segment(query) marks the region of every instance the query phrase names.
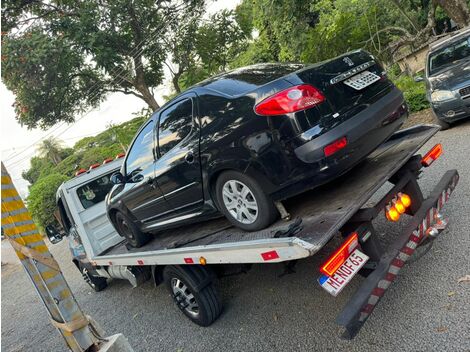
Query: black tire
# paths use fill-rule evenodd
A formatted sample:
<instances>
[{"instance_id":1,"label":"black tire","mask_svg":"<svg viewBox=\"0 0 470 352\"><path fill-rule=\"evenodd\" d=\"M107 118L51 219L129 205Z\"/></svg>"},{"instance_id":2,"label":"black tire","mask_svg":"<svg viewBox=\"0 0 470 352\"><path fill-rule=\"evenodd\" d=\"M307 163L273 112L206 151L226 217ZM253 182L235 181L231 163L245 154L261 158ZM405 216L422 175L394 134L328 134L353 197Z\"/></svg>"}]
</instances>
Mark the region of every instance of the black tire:
<instances>
[{"instance_id":1,"label":"black tire","mask_svg":"<svg viewBox=\"0 0 470 352\"><path fill-rule=\"evenodd\" d=\"M82 265L79 265L79 269L85 282L95 291L98 292L104 290L107 286L107 279L102 277L98 277L91 275L87 268Z\"/></svg>"},{"instance_id":2,"label":"black tire","mask_svg":"<svg viewBox=\"0 0 470 352\"><path fill-rule=\"evenodd\" d=\"M262 189L255 180L248 176L239 172L233 171L226 171L218 177L215 188L219 209L231 223L237 227L247 231L254 231L263 229L272 224L277 218L279 214L272 200L264 193ZM244 211L253 211L250 209L245 208L241 210L240 221L236 218L239 214L240 205L242 209L245 205L244 201L237 198L238 203L237 208L231 208L232 212L227 207L224 201L223 194L224 186L231 181L235 181L237 186L236 187L240 186L240 183L248 188L251 193L250 201L252 197L257 207L257 214L255 220L250 223L245 223L241 221L251 221L245 215ZM234 211L238 215L233 215Z\"/></svg>"},{"instance_id":3,"label":"black tire","mask_svg":"<svg viewBox=\"0 0 470 352\"><path fill-rule=\"evenodd\" d=\"M441 120L434 111L433 111L436 123L441 127L441 130L446 130L450 128L451 126L448 122Z\"/></svg>"},{"instance_id":4,"label":"black tire","mask_svg":"<svg viewBox=\"0 0 470 352\"><path fill-rule=\"evenodd\" d=\"M186 266L166 266L163 272L163 277L166 285L174 301L182 312L192 321L198 325L203 326L209 326L218 318L222 311L222 305L213 284L214 275L205 267L197 265L190 265Z\"/></svg>"},{"instance_id":5,"label":"black tire","mask_svg":"<svg viewBox=\"0 0 470 352\"><path fill-rule=\"evenodd\" d=\"M132 220L120 212L115 213L115 220L116 228L119 233L122 237L126 238L129 244L133 247L137 248L142 246L150 240L150 236L148 234L144 233L134 224Z\"/></svg>"}]
</instances>

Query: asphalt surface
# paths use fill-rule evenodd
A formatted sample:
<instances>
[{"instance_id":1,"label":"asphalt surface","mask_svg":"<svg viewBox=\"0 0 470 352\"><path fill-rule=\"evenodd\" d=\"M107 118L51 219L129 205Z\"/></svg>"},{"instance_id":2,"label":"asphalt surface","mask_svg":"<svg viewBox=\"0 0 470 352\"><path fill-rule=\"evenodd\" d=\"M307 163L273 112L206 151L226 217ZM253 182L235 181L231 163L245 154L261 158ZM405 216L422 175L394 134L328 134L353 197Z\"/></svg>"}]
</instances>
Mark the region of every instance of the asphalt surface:
<instances>
[{"instance_id":1,"label":"asphalt surface","mask_svg":"<svg viewBox=\"0 0 470 352\"><path fill-rule=\"evenodd\" d=\"M296 273L278 278L283 269L279 264L256 266L247 274L220 279L218 286L224 305L224 313L212 326L205 328L196 326L180 313L163 286L156 288L149 282L133 290L125 281L113 281L105 291L98 293L92 292L73 265L65 241L51 247L82 309L93 316L109 334L122 333L128 338L135 351L339 351L470 351L470 282L458 282L458 278L470 274L470 120L447 131L440 132L422 149L427 151L435 142L442 142L444 149L444 155L427 170L420 182L425 192L429 192L447 169L458 168L461 180L443 213L452 219L448 227L435 242L428 254L412 264L405 266L355 340L343 341L338 336L340 329L335 324L335 317L361 282L362 278L356 277L336 299L328 295L316 282L318 264L325 258L323 253L299 262ZM8 254L9 248L2 242L2 263L8 257L9 264L2 265L1 340L2 351L66 351L65 346L59 334L48 321L47 314L22 268ZM383 221L377 221L385 241L398 232L398 228L390 226Z\"/></svg>"}]
</instances>

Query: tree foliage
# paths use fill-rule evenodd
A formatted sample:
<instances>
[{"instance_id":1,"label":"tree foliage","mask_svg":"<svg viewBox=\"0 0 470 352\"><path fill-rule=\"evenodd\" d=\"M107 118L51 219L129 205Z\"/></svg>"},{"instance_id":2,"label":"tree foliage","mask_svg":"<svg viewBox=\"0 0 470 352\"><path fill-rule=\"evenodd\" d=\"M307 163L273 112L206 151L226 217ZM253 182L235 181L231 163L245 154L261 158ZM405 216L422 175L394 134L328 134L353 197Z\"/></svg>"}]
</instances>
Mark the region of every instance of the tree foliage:
<instances>
[{"instance_id":1,"label":"tree foliage","mask_svg":"<svg viewBox=\"0 0 470 352\"><path fill-rule=\"evenodd\" d=\"M28 208L31 212L36 223L42 228L54 222L53 214L56 208L55 199L55 195L58 188L62 183L68 179L68 177L59 173L52 173L37 181L34 185L30 187L30 192L27 200Z\"/></svg>"},{"instance_id":2,"label":"tree foliage","mask_svg":"<svg viewBox=\"0 0 470 352\"><path fill-rule=\"evenodd\" d=\"M50 156L46 155L33 157L30 162L30 168L22 172L22 177L32 184L29 189L28 206L38 224L43 228L54 221L53 215L53 206L55 203L55 194L61 183L73 177L75 172L80 168L87 168L91 165L97 163L102 163L104 159L116 156L118 154L123 152L123 146L126 150L136 132L143 123L148 117L148 115L142 115L122 124L110 126L107 130L93 137L86 137L76 142L73 148L64 148L59 145L55 145L60 156L61 160L56 164L52 161Z\"/></svg>"},{"instance_id":3,"label":"tree foliage","mask_svg":"<svg viewBox=\"0 0 470 352\"><path fill-rule=\"evenodd\" d=\"M19 122L29 128L52 126L59 121L73 122L77 114L83 113L88 108L97 106L109 92L120 92L134 95L145 101L151 109L159 108L151 89L163 82L163 64L168 53L163 39L168 31L189 14L204 5L204 0L188 0L166 1L140 0L131 1L125 0L79 1L72 0L32 1L4 0L2 7L2 78L7 87L16 94L16 111Z\"/></svg>"},{"instance_id":4,"label":"tree foliage","mask_svg":"<svg viewBox=\"0 0 470 352\"><path fill-rule=\"evenodd\" d=\"M238 15L233 11L223 10L204 19L204 11L194 13L178 24L168 36L167 43L170 55L170 61L167 65L171 73L173 90L178 93L212 75L223 71L230 67L239 54L246 49L249 34L237 23Z\"/></svg>"}]
</instances>

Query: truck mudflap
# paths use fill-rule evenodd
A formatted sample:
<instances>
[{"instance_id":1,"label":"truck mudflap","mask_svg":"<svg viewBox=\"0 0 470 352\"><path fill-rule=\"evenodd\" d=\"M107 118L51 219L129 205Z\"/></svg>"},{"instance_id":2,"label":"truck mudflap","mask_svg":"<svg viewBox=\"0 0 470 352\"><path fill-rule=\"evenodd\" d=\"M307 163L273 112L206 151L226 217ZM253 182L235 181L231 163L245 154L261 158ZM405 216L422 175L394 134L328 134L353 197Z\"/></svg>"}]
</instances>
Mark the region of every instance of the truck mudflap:
<instances>
[{"instance_id":1,"label":"truck mudflap","mask_svg":"<svg viewBox=\"0 0 470 352\"><path fill-rule=\"evenodd\" d=\"M413 254L418 246L427 238L435 238L446 226L447 220L443 218L440 212L458 183L459 177L457 170L448 170L429 196L423 202L403 231L381 257L375 269L364 281L337 317L336 322L345 328L342 338L353 339L370 316L374 309L407 261Z\"/></svg>"}]
</instances>

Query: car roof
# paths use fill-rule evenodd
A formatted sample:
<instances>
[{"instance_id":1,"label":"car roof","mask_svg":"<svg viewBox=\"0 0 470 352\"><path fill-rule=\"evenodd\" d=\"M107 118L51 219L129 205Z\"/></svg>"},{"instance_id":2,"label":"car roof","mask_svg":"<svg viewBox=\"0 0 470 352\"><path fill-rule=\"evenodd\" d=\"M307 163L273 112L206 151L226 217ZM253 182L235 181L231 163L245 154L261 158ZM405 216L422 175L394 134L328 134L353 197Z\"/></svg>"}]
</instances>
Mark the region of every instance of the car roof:
<instances>
[{"instance_id":1,"label":"car roof","mask_svg":"<svg viewBox=\"0 0 470 352\"><path fill-rule=\"evenodd\" d=\"M216 75L201 82L192 87L194 90L200 87L214 91L220 94L233 97L243 95L254 90L259 87L301 69L306 66L304 64L286 63L263 63L239 68Z\"/></svg>"},{"instance_id":2,"label":"car roof","mask_svg":"<svg viewBox=\"0 0 470 352\"><path fill-rule=\"evenodd\" d=\"M431 53L449 45L457 41L470 34L470 27L468 27L461 30L454 32L449 33L449 36L430 44L429 49L429 53Z\"/></svg>"}]
</instances>

